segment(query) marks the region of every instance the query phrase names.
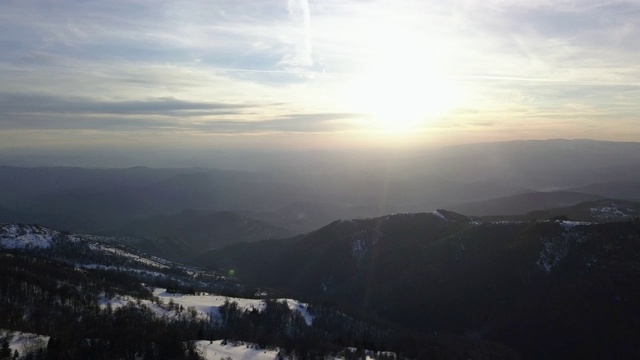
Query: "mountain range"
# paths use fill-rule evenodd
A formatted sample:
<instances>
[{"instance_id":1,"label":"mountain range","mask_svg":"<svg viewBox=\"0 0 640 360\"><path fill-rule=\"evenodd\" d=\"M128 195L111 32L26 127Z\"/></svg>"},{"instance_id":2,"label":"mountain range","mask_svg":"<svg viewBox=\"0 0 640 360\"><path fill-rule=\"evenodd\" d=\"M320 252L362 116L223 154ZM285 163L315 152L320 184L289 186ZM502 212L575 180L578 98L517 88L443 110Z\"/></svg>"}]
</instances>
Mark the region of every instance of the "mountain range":
<instances>
[{"instance_id":1,"label":"mountain range","mask_svg":"<svg viewBox=\"0 0 640 360\"><path fill-rule=\"evenodd\" d=\"M365 349L376 359L397 358L396 351L409 358L474 356L481 357L491 354L506 359L520 359L516 352L503 345L460 337L415 333L360 312L348 312L322 302L304 303L297 300L278 298L272 291L258 290L239 283L231 271L224 274L183 265L151 256L119 244L117 239L61 232L36 225L2 224L0 230L0 309L6 315L0 319L1 356L5 356L5 346L16 346L13 337L32 339L18 349L20 356L36 359L62 358L67 359L120 359L144 357L158 359L218 359L209 356L204 348L218 339L217 352L229 342L255 348L266 354L266 348L274 349L270 358L294 357L349 358L351 353L360 354Z\"/></svg>"},{"instance_id":2,"label":"mountain range","mask_svg":"<svg viewBox=\"0 0 640 360\"><path fill-rule=\"evenodd\" d=\"M235 243L274 238L285 238L294 235L292 231L245 216L227 211L210 211L189 209L174 215L162 215L136 220L126 224L119 229L102 232L106 235L131 238L129 245L153 253L158 250L142 247L148 244L153 244L161 241L167 244L173 244L173 252L167 252L159 255L183 261L196 256L207 250Z\"/></svg>"},{"instance_id":3,"label":"mountain range","mask_svg":"<svg viewBox=\"0 0 640 360\"><path fill-rule=\"evenodd\" d=\"M324 304L315 310L323 314L327 305L374 325L427 337L452 356L457 345L467 349L465 353L486 354L489 348L501 358L552 358L598 357L626 358L640 352L637 342L640 315L635 306L640 300L640 293L635 285L640 274L640 224L637 220L637 203L601 200L556 211L573 216L567 209L588 209L600 222L566 220L566 214L557 220L491 220L440 210L424 213L404 213L366 219L339 220L310 233L287 238L241 242L206 251L188 266L151 256L123 245L132 241L127 238L76 234L52 230L36 225L1 225L0 230L0 251L66 263L88 274L96 270L127 274L126 279L175 288L207 289L212 291L273 294L302 299L311 304ZM609 213L624 217L624 221L606 216L597 217ZM384 346L400 349L399 345L393 341Z\"/></svg>"},{"instance_id":4,"label":"mountain range","mask_svg":"<svg viewBox=\"0 0 640 360\"><path fill-rule=\"evenodd\" d=\"M285 240L270 240L234 245L210 251L197 262L212 269L233 269L238 278L254 286L276 288L299 297L336 302L340 305L361 310L417 331L431 333L452 333L472 339L482 339L503 343L529 358L626 357L630 353L640 353L636 340L640 315L634 305L640 301L640 294L633 285L640 274L640 221L593 223L569 221L551 221L487 222L442 210L429 213L401 214L362 220L337 221L309 234Z\"/></svg>"},{"instance_id":5,"label":"mountain range","mask_svg":"<svg viewBox=\"0 0 640 360\"><path fill-rule=\"evenodd\" d=\"M338 218L365 218L400 212L420 212L443 208L473 215L502 215L519 214L603 198L634 200L640 198L640 144L577 140L549 140L477 144L451 147L419 153L371 154L356 154L352 156L327 156L331 161L313 157L282 163L273 163L269 171L244 171L198 168L157 169L140 167L121 169L99 169L64 167L43 167L27 168L0 166L0 221L32 223L78 232L93 233L117 230L132 222L156 216L174 216L186 210L231 211L298 233L310 232Z\"/></svg>"}]
</instances>

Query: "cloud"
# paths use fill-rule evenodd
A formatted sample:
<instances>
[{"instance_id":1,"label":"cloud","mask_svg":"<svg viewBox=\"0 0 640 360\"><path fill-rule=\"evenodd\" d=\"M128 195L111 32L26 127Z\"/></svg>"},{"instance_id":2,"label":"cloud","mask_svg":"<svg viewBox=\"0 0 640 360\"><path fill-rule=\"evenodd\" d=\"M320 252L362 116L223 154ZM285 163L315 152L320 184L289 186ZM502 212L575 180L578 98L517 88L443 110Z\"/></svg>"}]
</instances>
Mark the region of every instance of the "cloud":
<instances>
[{"instance_id":1,"label":"cloud","mask_svg":"<svg viewBox=\"0 0 640 360\"><path fill-rule=\"evenodd\" d=\"M143 100L127 101L102 101L94 98L80 97L66 97L36 94L1 93L0 98L0 128L7 129L60 129L77 130L81 129L108 130L135 130L139 131L164 129L173 130L189 128L193 118L214 118L238 116L251 109L254 105L213 102L203 102L187 101L174 98L152 98Z\"/></svg>"},{"instance_id":2,"label":"cloud","mask_svg":"<svg viewBox=\"0 0 640 360\"><path fill-rule=\"evenodd\" d=\"M356 113L300 113L280 115L270 119L254 120L242 120L253 115L257 109L265 109L279 104L244 104L188 101L172 98L155 98L137 101L102 101L90 98L68 97L60 97L45 95L0 93L0 128L11 129L128 130L142 131L147 130L192 131L200 132L244 134L302 132L300 133L335 132L348 130L350 120L365 117Z\"/></svg>"},{"instance_id":3,"label":"cloud","mask_svg":"<svg viewBox=\"0 0 640 360\"><path fill-rule=\"evenodd\" d=\"M206 132L219 133L249 133L253 134L266 133L333 133L357 130L361 128L349 121L352 119L366 117L362 114L352 113L316 113L314 114L294 114L283 116L273 119L258 121L217 121L203 122L194 126L194 129Z\"/></svg>"},{"instance_id":4,"label":"cloud","mask_svg":"<svg viewBox=\"0 0 640 360\"><path fill-rule=\"evenodd\" d=\"M208 115L233 114L241 113L241 109L247 109L252 105L211 102L200 102L186 101L167 97L133 101L101 101L91 98L69 97L60 97L45 95L0 93L0 115L27 113L62 114L91 114L114 115L135 115L139 114L158 115L173 115L186 116L195 115L199 116Z\"/></svg>"},{"instance_id":5,"label":"cloud","mask_svg":"<svg viewBox=\"0 0 640 360\"><path fill-rule=\"evenodd\" d=\"M308 0L288 0L287 5L287 9L293 23L299 26L299 30L292 34L293 46L294 50L291 54L287 54L279 63L285 66L294 68L299 67L311 67L314 63L312 53L311 20L311 14Z\"/></svg>"}]
</instances>

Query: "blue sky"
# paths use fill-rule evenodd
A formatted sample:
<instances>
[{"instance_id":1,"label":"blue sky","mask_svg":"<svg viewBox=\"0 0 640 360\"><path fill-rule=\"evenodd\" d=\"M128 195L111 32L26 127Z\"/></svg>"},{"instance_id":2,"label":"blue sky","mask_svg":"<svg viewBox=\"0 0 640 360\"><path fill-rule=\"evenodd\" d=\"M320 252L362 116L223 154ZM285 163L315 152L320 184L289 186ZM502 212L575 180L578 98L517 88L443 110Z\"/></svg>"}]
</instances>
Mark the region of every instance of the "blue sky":
<instances>
[{"instance_id":1,"label":"blue sky","mask_svg":"<svg viewBox=\"0 0 640 360\"><path fill-rule=\"evenodd\" d=\"M302 0L156 1L4 1L0 2L0 148L57 148L118 147L138 145L204 148L257 148L300 149L390 147L424 147L498 140L561 138L586 138L627 141L640 141L640 50L640 1L541 0L433 1Z\"/></svg>"}]
</instances>

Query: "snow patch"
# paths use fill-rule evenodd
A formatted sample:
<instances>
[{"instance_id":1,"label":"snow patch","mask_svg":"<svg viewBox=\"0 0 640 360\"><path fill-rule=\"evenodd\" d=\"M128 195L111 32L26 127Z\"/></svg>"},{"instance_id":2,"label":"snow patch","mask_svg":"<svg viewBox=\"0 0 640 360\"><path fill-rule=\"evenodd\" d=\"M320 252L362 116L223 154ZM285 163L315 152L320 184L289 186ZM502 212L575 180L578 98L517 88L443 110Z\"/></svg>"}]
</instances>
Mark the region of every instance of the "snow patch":
<instances>
[{"instance_id":1,"label":"snow patch","mask_svg":"<svg viewBox=\"0 0 640 360\"><path fill-rule=\"evenodd\" d=\"M103 243L107 238L88 235L80 235L63 233L36 225L8 224L0 224L0 248L13 249L49 249L63 244L79 244L86 247L90 250L126 259L139 264L160 269L166 269L170 268L171 263L166 260L151 256L144 257L112 245Z\"/></svg>"},{"instance_id":2,"label":"snow patch","mask_svg":"<svg viewBox=\"0 0 640 360\"><path fill-rule=\"evenodd\" d=\"M203 340L194 342L199 353L207 360L217 360L229 358L233 360L272 360L277 358L278 351L258 348L257 345L243 341L219 340L210 341L206 340ZM392 352L375 352L368 350L364 350L365 355L364 360L372 360L381 356L385 356L389 358L397 358L396 354ZM343 357L328 356L324 359L331 360L344 360ZM344 350L354 353L358 350L354 348L347 348Z\"/></svg>"},{"instance_id":3,"label":"snow patch","mask_svg":"<svg viewBox=\"0 0 640 360\"><path fill-rule=\"evenodd\" d=\"M26 225L4 224L0 226L0 246L9 249L16 249L35 248L46 249L51 247L54 240L61 233L34 225Z\"/></svg>"},{"instance_id":4,"label":"snow patch","mask_svg":"<svg viewBox=\"0 0 640 360\"><path fill-rule=\"evenodd\" d=\"M351 246L351 252L358 265L362 263L365 258L368 251L371 247L378 243L379 240L383 237L383 233L379 229L378 225L375 229L366 229L354 234L352 238L353 242Z\"/></svg>"},{"instance_id":5,"label":"snow patch","mask_svg":"<svg viewBox=\"0 0 640 360\"><path fill-rule=\"evenodd\" d=\"M587 222L565 221L558 222L562 229L562 234L557 237L542 237L541 240L543 243L543 248L536 263L546 272L550 273L555 266L556 266L568 255L571 248L587 240L586 235L576 230L576 226L591 224Z\"/></svg>"},{"instance_id":6,"label":"snow patch","mask_svg":"<svg viewBox=\"0 0 640 360\"><path fill-rule=\"evenodd\" d=\"M621 219L626 219L630 218L634 216L638 216L638 210L631 208L620 208L613 203L609 206L605 206L590 208L589 210L592 215L597 218L602 220Z\"/></svg>"},{"instance_id":7,"label":"snow patch","mask_svg":"<svg viewBox=\"0 0 640 360\"><path fill-rule=\"evenodd\" d=\"M433 215L446 222L447 222L451 221L443 214L440 211L436 210L437 211L432 211L428 213L432 215Z\"/></svg>"},{"instance_id":8,"label":"snow patch","mask_svg":"<svg viewBox=\"0 0 640 360\"><path fill-rule=\"evenodd\" d=\"M264 299L253 299L230 297L212 294L202 293L198 295L191 295L175 293L168 293L166 289L158 288L153 288L153 295L162 300L165 305L170 301L177 305L181 305L185 308L192 308L197 312L199 317L206 319L212 316L219 317L219 307L225 304L226 301L237 303L239 308L245 310L258 309L256 310L261 311L265 309L266 303ZM313 320L313 316L308 310L308 305L297 300L280 298L275 300L279 302L285 301L291 311L298 311L308 325L312 325ZM121 306L120 300L114 298L113 306ZM124 303L129 300L125 298Z\"/></svg>"},{"instance_id":9,"label":"snow patch","mask_svg":"<svg viewBox=\"0 0 640 360\"><path fill-rule=\"evenodd\" d=\"M491 221L490 224L502 225L513 224L519 224L526 223L526 221L522 221L516 220L518 221L509 221L503 220L505 221Z\"/></svg>"},{"instance_id":10,"label":"snow patch","mask_svg":"<svg viewBox=\"0 0 640 360\"><path fill-rule=\"evenodd\" d=\"M559 222L565 231L572 231L574 227L584 225L590 225L594 223L583 221L570 221L564 220L566 221L561 221Z\"/></svg>"},{"instance_id":11,"label":"snow patch","mask_svg":"<svg viewBox=\"0 0 640 360\"><path fill-rule=\"evenodd\" d=\"M75 264L77 269L87 269L91 270L94 269L112 271L117 271L121 272L130 273L142 274L158 278L166 278L168 275L158 272L150 271L146 270L138 269L127 267L114 266L110 266L98 264Z\"/></svg>"},{"instance_id":12,"label":"snow patch","mask_svg":"<svg viewBox=\"0 0 640 360\"><path fill-rule=\"evenodd\" d=\"M218 360L222 358L230 358L234 360L271 360L275 359L277 355L277 351L257 348L257 346L253 344L237 341L232 341L216 340L214 341L199 341L195 342L196 347L205 359L210 360Z\"/></svg>"},{"instance_id":13,"label":"snow patch","mask_svg":"<svg viewBox=\"0 0 640 360\"><path fill-rule=\"evenodd\" d=\"M132 260L138 263L157 268L164 269L170 268L168 266L152 260L144 258L126 251L116 248L102 244L96 243L89 244L90 249L103 252L110 253L114 255Z\"/></svg>"},{"instance_id":14,"label":"snow patch","mask_svg":"<svg viewBox=\"0 0 640 360\"><path fill-rule=\"evenodd\" d=\"M17 350L21 358L30 353L37 353L39 349L46 349L49 340L49 336L18 332L0 329L0 339L10 338L9 345L12 353Z\"/></svg>"},{"instance_id":15,"label":"snow patch","mask_svg":"<svg viewBox=\"0 0 640 360\"><path fill-rule=\"evenodd\" d=\"M362 238L359 238L355 239L352 245L352 254L358 263L361 263L364 259L365 256L367 252L367 247L365 242Z\"/></svg>"}]
</instances>

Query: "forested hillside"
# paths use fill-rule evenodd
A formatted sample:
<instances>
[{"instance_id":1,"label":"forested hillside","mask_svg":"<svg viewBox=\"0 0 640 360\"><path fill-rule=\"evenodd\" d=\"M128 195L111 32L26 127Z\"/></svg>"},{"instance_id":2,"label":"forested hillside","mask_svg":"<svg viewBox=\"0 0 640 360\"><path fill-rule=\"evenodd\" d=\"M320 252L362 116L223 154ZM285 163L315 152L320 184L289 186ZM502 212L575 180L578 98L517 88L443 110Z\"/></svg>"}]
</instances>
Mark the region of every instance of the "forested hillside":
<instances>
[{"instance_id":1,"label":"forested hillside","mask_svg":"<svg viewBox=\"0 0 640 360\"><path fill-rule=\"evenodd\" d=\"M640 275L640 221L630 221L599 224L561 220L549 221L486 222L445 211L422 214L401 214L364 220L338 221L302 237L236 245L212 251L200 259L200 264L208 264L211 268L234 269L237 278L254 285L278 288L293 296L331 300L372 314L417 331L455 334L469 338L497 341L515 349L528 358L617 357L623 358L640 354L640 348L635 340L640 334L636 325L640 320L640 313L633 304L640 302L640 293L635 285Z\"/></svg>"},{"instance_id":2,"label":"forested hillside","mask_svg":"<svg viewBox=\"0 0 640 360\"><path fill-rule=\"evenodd\" d=\"M397 358L487 358L492 356L507 359L518 359L519 355L508 347L490 342L466 339L462 337L414 332L375 317L357 309L338 307L328 301L302 304L292 300L277 300L272 293L238 284L231 278L147 256L122 246L115 248L96 241L95 237L85 237L30 225L3 225L0 240L0 313L9 314L0 319L0 329L40 335L48 340L20 355L26 359L200 359L203 355L202 340L219 340L252 343L254 347L275 349L281 357L292 359L339 357L354 358L366 353L378 359ZM258 299L228 297L224 302L207 292L213 289L227 296L244 294ZM7 333L6 343L11 342L11 333ZM158 290L157 286L171 286L165 290Z\"/></svg>"}]
</instances>

